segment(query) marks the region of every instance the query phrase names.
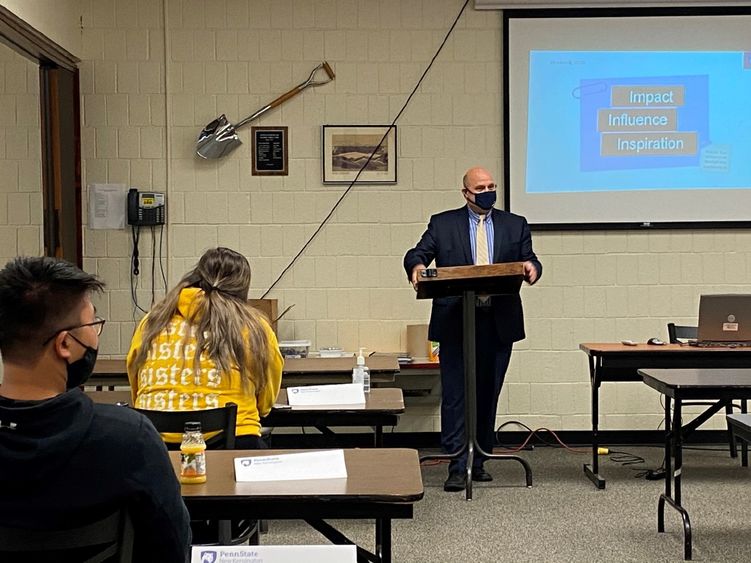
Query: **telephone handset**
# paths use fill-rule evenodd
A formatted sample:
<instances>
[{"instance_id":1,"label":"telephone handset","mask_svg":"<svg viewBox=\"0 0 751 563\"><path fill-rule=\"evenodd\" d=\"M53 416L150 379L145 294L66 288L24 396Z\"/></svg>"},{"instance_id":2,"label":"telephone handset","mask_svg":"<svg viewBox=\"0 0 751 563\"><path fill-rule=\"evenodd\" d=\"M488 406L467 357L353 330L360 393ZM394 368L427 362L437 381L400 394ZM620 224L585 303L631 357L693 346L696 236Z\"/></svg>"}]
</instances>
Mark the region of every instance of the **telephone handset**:
<instances>
[{"instance_id":1,"label":"telephone handset","mask_svg":"<svg viewBox=\"0 0 751 563\"><path fill-rule=\"evenodd\" d=\"M165 194L160 192L139 192L136 188L131 188L128 193L127 200L127 216L128 224L135 226L148 226L163 225L165 222Z\"/></svg>"}]
</instances>

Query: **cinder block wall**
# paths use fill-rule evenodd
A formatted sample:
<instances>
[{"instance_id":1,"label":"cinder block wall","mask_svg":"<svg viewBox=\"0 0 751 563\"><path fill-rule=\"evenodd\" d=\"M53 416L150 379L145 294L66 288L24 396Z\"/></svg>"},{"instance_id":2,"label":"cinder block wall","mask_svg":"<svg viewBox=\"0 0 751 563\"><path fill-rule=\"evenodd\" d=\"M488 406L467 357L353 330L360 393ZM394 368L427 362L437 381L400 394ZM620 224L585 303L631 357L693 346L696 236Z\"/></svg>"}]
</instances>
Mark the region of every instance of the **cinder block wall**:
<instances>
[{"instance_id":1,"label":"cinder block wall","mask_svg":"<svg viewBox=\"0 0 751 563\"><path fill-rule=\"evenodd\" d=\"M37 65L17 54L4 44L0 44L0 263L4 264L15 255L37 255L43 252L42 230L41 145L39 105L39 74Z\"/></svg>"},{"instance_id":2,"label":"cinder block wall","mask_svg":"<svg viewBox=\"0 0 751 563\"><path fill-rule=\"evenodd\" d=\"M169 219L162 252L169 284L174 283L207 247L221 243L246 253L254 267L253 298L264 292L314 231L344 188L321 183L321 124L383 124L393 119L461 7L462 0L166 0L166 12L161 1L88 0L70 5L80 13L83 126L84 182L114 182L167 192ZM416 242L431 213L460 205L459 182L465 168L479 163L502 175L502 93L500 13L467 11L399 124L398 184L356 187L299 261L271 293L283 307L296 305L280 324L280 338L311 339L314 347L338 344L345 348L393 351L406 349L406 324L427 322L429 303L416 302L400 266L403 253ZM578 343L666 336L666 321L695 323L699 293L748 291L750 234L745 231L683 231L536 233L533 238L546 272L538 286L523 289L528 339L517 346L501 398L498 422L513 419L557 429L586 429L589 425L589 383L585 356ZM303 80L314 66L325 58L338 74L331 84L307 91L263 117L257 124L289 126L290 175L284 178L252 177L248 130L240 133L245 143L228 158L207 163L192 156L198 130L222 112L236 122ZM132 306L129 271L131 240L127 231L85 231L86 267L104 277L110 289L99 306L109 320L102 342L103 355L124 356L138 311ZM639 383L605 384L602 390L602 429L656 429L663 419L657 394ZM420 398L400 424L401 431L438 429L437 399ZM142 271L137 300L146 309L151 299L151 234L147 231L141 239ZM161 275L157 266L155 297L162 296Z\"/></svg>"}]
</instances>

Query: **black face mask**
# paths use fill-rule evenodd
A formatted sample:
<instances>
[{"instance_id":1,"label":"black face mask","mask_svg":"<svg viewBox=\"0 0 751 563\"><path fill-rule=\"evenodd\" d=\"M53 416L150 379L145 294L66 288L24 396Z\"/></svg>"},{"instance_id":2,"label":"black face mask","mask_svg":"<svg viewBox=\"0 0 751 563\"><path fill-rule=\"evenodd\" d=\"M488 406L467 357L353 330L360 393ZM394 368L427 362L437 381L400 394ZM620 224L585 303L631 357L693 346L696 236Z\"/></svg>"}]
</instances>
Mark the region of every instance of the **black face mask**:
<instances>
[{"instance_id":1,"label":"black face mask","mask_svg":"<svg viewBox=\"0 0 751 563\"><path fill-rule=\"evenodd\" d=\"M85 348L84 355L79 359L71 363L67 364L67 379L66 388L69 390L83 385L90 377L93 372L98 353L98 349L94 349L82 342L70 333L68 333L75 341Z\"/></svg>"},{"instance_id":2,"label":"black face mask","mask_svg":"<svg viewBox=\"0 0 751 563\"><path fill-rule=\"evenodd\" d=\"M496 191L487 191L475 194L475 204L479 207L484 210L488 210L492 208L496 201Z\"/></svg>"}]
</instances>

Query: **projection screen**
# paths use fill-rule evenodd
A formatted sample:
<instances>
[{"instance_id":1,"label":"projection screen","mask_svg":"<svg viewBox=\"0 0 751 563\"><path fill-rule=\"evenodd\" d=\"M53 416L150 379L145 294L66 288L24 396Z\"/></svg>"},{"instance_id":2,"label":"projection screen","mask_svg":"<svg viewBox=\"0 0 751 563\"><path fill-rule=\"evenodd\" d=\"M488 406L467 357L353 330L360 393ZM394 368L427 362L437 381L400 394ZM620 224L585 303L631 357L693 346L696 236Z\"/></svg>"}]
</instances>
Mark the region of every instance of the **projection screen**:
<instances>
[{"instance_id":1,"label":"projection screen","mask_svg":"<svg viewBox=\"0 0 751 563\"><path fill-rule=\"evenodd\" d=\"M505 197L508 210L526 216L532 227L565 229L657 227L749 226L751 219L751 8L676 9L522 10L504 10L504 73Z\"/></svg>"}]
</instances>

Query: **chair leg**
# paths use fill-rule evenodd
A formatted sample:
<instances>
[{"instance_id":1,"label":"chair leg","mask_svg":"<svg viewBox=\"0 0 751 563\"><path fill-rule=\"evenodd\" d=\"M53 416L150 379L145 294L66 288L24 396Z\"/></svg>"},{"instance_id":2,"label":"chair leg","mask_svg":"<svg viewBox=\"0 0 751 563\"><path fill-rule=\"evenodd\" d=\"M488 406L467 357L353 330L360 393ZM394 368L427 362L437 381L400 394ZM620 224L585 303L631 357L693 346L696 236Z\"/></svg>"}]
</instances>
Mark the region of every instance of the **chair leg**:
<instances>
[{"instance_id":1,"label":"chair leg","mask_svg":"<svg viewBox=\"0 0 751 563\"><path fill-rule=\"evenodd\" d=\"M260 545L260 534L262 530L262 525L261 525L263 521L257 520L255 526L248 539L248 545Z\"/></svg>"},{"instance_id":2,"label":"chair leg","mask_svg":"<svg viewBox=\"0 0 751 563\"><path fill-rule=\"evenodd\" d=\"M232 522L229 520L219 520L218 523L218 545L232 545Z\"/></svg>"},{"instance_id":3,"label":"chair leg","mask_svg":"<svg viewBox=\"0 0 751 563\"><path fill-rule=\"evenodd\" d=\"M735 436L733 432L729 423L728 424L727 428L730 454L731 458L737 458L737 450ZM725 407L726 416L733 413L733 406L732 402L728 402Z\"/></svg>"}]
</instances>

